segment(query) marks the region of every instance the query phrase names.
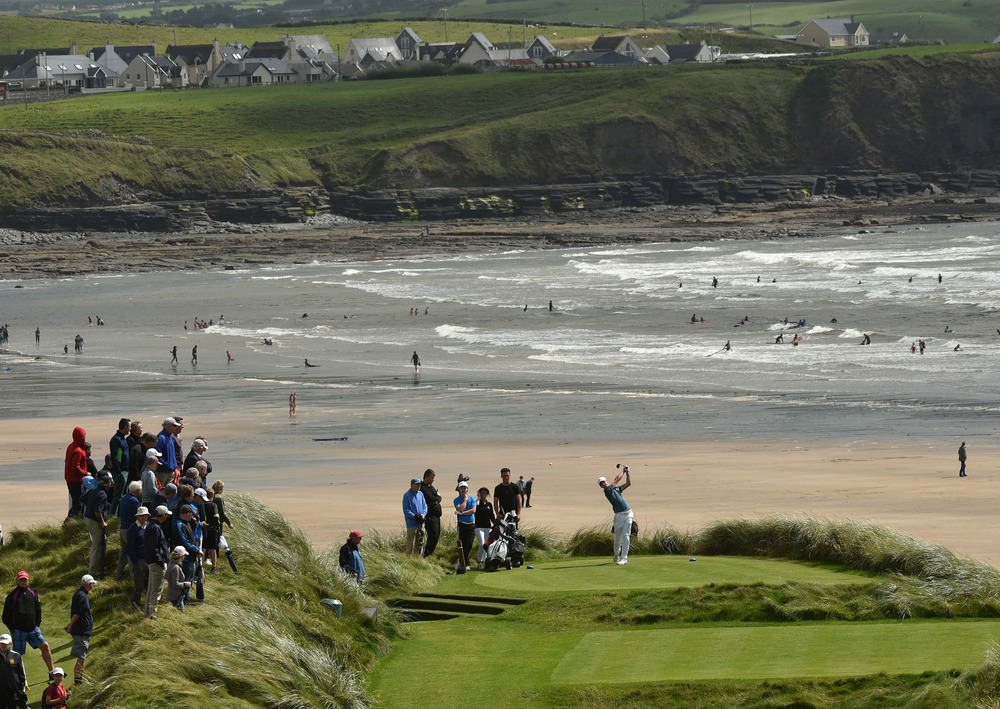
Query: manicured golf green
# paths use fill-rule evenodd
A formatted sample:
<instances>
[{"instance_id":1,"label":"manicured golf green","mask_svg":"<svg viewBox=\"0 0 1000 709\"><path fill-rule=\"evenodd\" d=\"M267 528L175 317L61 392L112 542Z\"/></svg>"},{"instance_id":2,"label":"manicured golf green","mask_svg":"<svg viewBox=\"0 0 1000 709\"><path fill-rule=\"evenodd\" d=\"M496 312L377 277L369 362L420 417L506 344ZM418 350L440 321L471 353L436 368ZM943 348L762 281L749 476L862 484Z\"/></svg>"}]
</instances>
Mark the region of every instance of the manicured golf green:
<instances>
[{"instance_id":1,"label":"manicured golf green","mask_svg":"<svg viewBox=\"0 0 1000 709\"><path fill-rule=\"evenodd\" d=\"M875 673L906 674L979 666L1000 632L1000 621L952 622L905 622L893 623L868 623L699 628L666 628L586 633L572 650L564 655L551 674L554 683L594 684L723 679L769 679L803 677L861 676Z\"/></svg>"},{"instance_id":2,"label":"manicured golf green","mask_svg":"<svg viewBox=\"0 0 1000 709\"><path fill-rule=\"evenodd\" d=\"M871 577L858 572L834 569L796 562L729 556L700 557L691 562L687 556L632 556L627 566L615 566L610 559L585 558L535 563L533 569L522 568L491 573L475 572L473 578L477 587L513 593L549 592L644 588L672 588L713 584L747 584L756 583L779 584L790 581L803 583L834 584L859 583Z\"/></svg>"},{"instance_id":3,"label":"manicured golf green","mask_svg":"<svg viewBox=\"0 0 1000 709\"><path fill-rule=\"evenodd\" d=\"M544 628L504 622L502 616L487 620L463 618L449 621L413 624L411 638L398 644L377 668L370 683L379 707L413 707L415 681L420 685L420 706L447 706L467 698L467 682L421 682L431 657L434 667L453 667L476 673L498 667L516 657L516 682L490 682L490 695L493 705L533 706L523 692L554 685L635 684L697 680L752 680L860 676L876 674L918 674L925 671L971 668L983 663L989 646L1000 636L1000 621L910 621L883 623L823 623L746 626L680 627L589 632L583 631L547 632Z\"/></svg>"}]
</instances>

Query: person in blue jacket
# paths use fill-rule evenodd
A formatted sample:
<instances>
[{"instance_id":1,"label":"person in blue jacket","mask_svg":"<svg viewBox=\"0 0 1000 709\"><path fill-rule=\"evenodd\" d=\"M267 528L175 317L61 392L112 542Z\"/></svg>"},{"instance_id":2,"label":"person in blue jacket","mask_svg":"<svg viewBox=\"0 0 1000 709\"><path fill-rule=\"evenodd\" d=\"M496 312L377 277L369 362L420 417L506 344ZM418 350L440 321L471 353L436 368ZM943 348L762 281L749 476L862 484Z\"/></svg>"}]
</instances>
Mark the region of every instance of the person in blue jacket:
<instances>
[{"instance_id":1,"label":"person in blue jacket","mask_svg":"<svg viewBox=\"0 0 1000 709\"><path fill-rule=\"evenodd\" d=\"M340 548L339 559L339 566L356 579L359 584L363 582L365 575L364 565L359 548L363 536L358 530L352 530L349 535L347 542Z\"/></svg>"},{"instance_id":2,"label":"person in blue jacket","mask_svg":"<svg viewBox=\"0 0 1000 709\"><path fill-rule=\"evenodd\" d=\"M403 495L402 504L407 533L406 550L408 554L419 554L419 545L417 541L417 530L421 528L427 513L427 503L420 489L422 480L415 477L411 479L410 488Z\"/></svg>"}]
</instances>

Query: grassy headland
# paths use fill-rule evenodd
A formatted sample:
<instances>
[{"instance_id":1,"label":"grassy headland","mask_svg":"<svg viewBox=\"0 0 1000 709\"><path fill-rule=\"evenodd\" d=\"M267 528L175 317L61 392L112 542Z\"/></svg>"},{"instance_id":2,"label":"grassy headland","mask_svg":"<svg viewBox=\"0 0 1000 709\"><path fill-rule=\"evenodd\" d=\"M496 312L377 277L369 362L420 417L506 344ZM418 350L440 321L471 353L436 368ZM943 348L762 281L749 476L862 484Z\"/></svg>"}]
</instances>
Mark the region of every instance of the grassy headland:
<instances>
[{"instance_id":1,"label":"grassy headland","mask_svg":"<svg viewBox=\"0 0 1000 709\"><path fill-rule=\"evenodd\" d=\"M706 173L765 174L825 171L845 166L906 171L945 169L956 166L993 168L998 150L995 108L979 97L1000 91L1000 52L984 52L841 62L815 67L775 65L665 67L657 70L512 73L251 89L130 93L0 109L0 137L7 167L0 178L0 206L166 198L300 186L396 187L543 184L580 176Z\"/></svg>"}]
</instances>

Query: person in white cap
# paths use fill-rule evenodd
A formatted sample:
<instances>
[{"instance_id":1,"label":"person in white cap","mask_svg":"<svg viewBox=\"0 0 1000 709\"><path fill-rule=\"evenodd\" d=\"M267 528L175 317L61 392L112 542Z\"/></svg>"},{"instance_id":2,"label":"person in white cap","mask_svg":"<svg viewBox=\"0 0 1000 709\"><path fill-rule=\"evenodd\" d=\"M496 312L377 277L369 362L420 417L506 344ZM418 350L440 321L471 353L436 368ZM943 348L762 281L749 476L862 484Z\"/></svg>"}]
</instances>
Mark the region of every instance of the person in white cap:
<instances>
[{"instance_id":1,"label":"person in white cap","mask_svg":"<svg viewBox=\"0 0 1000 709\"><path fill-rule=\"evenodd\" d=\"M632 511L622 494L631 484L629 468L626 464L621 470L610 485L605 477L598 477L598 483L612 507L615 514L614 521L614 553L613 560L616 565L623 565L627 564L633 515ZM624 475L625 483L619 487L619 483Z\"/></svg>"},{"instance_id":2,"label":"person in white cap","mask_svg":"<svg viewBox=\"0 0 1000 709\"><path fill-rule=\"evenodd\" d=\"M170 563L166 572L167 600L183 613L187 596L193 582L185 580L185 575L182 563L188 553L184 546L178 545L172 551L170 557Z\"/></svg>"},{"instance_id":3,"label":"person in white cap","mask_svg":"<svg viewBox=\"0 0 1000 709\"><path fill-rule=\"evenodd\" d=\"M13 640L9 634L2 634L0 638L0 704L6 709L27 709L27 687L26 676L21 656L12 649Z\"/></svg>"},{"instance_id":4,"label":"person in white cap","mask_svg":"<svg viewBox=\"0 0 1000 709\"><path fill-rule=\"evenodd\" d=\"M190 450L184 460L183 467L184 470L195 467L198 462L204 460L204 454L207 450L207 442L201 438L196 438L193 442ZM211 469L210 464L206 461L210 473Z\"/></svg>"},{"instance_id":5,"label":"person in white cap","mask_svg":"<svg viewBox=\"0 0 1000 709\"><path fill-rule=\"evenodd\" d=\"M131 606L137 610L143 610L143 605L146 587L148 580L148 566L145 560L145 550L144 545L145 533L149 523L150 513L147 507L139 506L134 515L134 521L127 530L125 551L127 555L133 581L133 592L131 598Z\"/></svg>"},{"instance_id":6,"label":"person in white cap","mask_svg":"<svg viewBox=\"0 0 1000 709\"><path fill-rule=\"evenodd\" d=\"M155 448L148 448L145 453L145 462L140 474L141 490L141 501L143 505L148 507L152 502L159 488L156 473L162 461L162 457L159 451Z\"/></svg>"},{"instance_id":7,"label":"person in white cap","mask_svg":"<svg viewBox=\"0 0 1000 709\"><path fill-rule=\"evenodd\" d=\"M43 692L40 706L43 709L66 709L66 703L71 693L63 684L65 676L65 671L60 667L54 667L49 673L49 685Z\"/></svg>"},{"instance_id":8,"label":"person in white cap","mask_svg":"<svg viewBox=\"0 0 1000 709\"><path fill-rule=\"evenodd\" d=\"M77 658L74 669L74 684L83 682L83 672L88 651L94 623L89 600L89 592L96 586L96 581L92 575L86 574L82 577L80 588L74 593L71 604L71 619L69 624L65 627L65 631L73 636L73 643L70 655Z\"/></svg>"}]
</instances>

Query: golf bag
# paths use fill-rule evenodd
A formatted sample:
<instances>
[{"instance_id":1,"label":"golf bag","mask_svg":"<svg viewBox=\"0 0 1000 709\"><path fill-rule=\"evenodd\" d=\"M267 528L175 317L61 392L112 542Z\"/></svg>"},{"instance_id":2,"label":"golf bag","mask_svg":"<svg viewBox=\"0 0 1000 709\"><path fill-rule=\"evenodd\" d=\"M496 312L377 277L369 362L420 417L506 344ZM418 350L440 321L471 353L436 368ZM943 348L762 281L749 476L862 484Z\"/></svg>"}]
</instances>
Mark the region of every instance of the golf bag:
<instances>
[{"instance_id":1,"label":"golf bag","mask_svg":"<svg viewBox=\"0 0 1000 709\"><path fill-rule=\"evenodd\" d=\"M526 538L517 531L515 512L508 512L503 518L497 520L487 539L485 569L489 571L495 571L502 566L509 569L523 565Z\"/></svg>"}]
</instances>

